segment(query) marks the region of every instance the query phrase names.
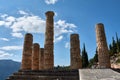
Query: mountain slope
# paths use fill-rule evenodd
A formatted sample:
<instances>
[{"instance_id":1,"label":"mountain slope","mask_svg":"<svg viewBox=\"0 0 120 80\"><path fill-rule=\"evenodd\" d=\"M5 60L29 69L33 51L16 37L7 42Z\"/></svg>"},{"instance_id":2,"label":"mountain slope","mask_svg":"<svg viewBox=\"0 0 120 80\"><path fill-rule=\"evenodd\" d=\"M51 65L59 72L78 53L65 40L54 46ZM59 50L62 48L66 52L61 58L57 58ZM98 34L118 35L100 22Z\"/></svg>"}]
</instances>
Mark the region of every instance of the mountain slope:
<instances>
[{"instance_id":1,"label":"mountain slope","mask_svg":"<svg viewBox=\"0 0 120 80\"><path fill-rule=\"evenodd\" d=\"M20 62L16 62L11 60L0 60L0 80L4 80L10 75L20 69Z\"/></svg>"}]
</instances>

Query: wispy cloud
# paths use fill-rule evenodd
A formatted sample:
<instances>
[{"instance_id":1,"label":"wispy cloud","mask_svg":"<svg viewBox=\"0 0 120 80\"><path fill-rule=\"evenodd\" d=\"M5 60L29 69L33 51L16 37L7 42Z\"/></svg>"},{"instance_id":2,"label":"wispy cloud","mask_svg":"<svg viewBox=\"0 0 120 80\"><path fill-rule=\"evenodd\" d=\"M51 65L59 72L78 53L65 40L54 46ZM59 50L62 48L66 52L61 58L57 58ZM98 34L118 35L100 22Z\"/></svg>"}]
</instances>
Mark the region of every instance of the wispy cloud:
<instances>
[{"instance_id":1,"label":"wispy cloud","mask_svg":"<svg viewBox=\"0 0 120 80\"><path fill-rule=\"evenodd\" d=\"M18 14L24 15L28 15L28 13L22 10L17 11L20 13Z\"/></svg>"},{"instance_id":2,"label":"wispy cloud","mask_svg":"<svg viewBox=\"0 0 120 80\"><path fill-rule=\"evenodd\" d=\"M59 0L45 0L45 3L48 4L54 4Z\"/></svg>"},{"instance_id":3,"label":"wispy cloud","mask_svg":"<svg viewBox=\"0 0 120 80\"><path fill-rule=\"evenodd\" d=\"M68 42L65 43L65 48L71 49L70 48L70 43Z\"/></svg>"},{"instance_id":4,"label":"wispy cloud","mask_svg":"<svg viewBox=\"0 0 120 80\"><path fill-rule=\"evenodd\" d=\"M9 41L9 39L5 38L0 38L0 40L7 41Z\"/></svg>"},{"instance_id":5,"label":"wispy cloud","mask_svg":"<svg viewBox=\"0 0 120 80\"><path fill-rule=\"evenodd\" d=\"M4 47L0 47L0 50L4 50L8 51L13 50L21 50L22 48L22 46L2 46Z\"/></svg>"},{"instance_id":6,"label":"wispy cloud","mask_svg":"<svg viewBox=\"0 0 120 80\"><path fill-rule=\"evenodd\" d=\"M4 51L0 50L0 58L9 57L13 56L15 54L11 54Z\"/></svg>"},{"instance_id":7,"label":"wispy cloud","mask_svg":"<svg viewBox=\"0 0 120 80\"><path fill-rule=\"evenodd\" d=\"M62 34L61 36L55 37L54 42L58 42L62 40L63 38Z\"/></svg>"},{"instance_id":8,"label":"wispy cloud","mask_svg":"<svg viewBox=\"0 0 120 80\"><path fill-rule=\"evenodd\" d=\"M22 33L14 32L12 33L11 33L13 37L22 38L23 37Z\"/></svg>"}]
</instances>

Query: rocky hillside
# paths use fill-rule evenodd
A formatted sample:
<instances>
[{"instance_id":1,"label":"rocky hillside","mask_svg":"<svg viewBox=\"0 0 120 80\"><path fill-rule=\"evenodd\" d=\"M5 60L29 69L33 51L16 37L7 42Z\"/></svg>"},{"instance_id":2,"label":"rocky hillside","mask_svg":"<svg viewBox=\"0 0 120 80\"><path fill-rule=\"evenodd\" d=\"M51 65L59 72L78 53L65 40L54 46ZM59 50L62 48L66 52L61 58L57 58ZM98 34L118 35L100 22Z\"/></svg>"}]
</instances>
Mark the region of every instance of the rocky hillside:
<instances>
[{"instance_id":1,"label":"rocky hillside","mask_svg":"<svg viewBox=\"0 0 120 80\"><path fill-rule=\"evenodd\" d=\"M114 68L120 68L120 53L116 54L115 53L112 57L111 55L110 61L111 59L111 67Z\"/></svg>"}]
</instances>

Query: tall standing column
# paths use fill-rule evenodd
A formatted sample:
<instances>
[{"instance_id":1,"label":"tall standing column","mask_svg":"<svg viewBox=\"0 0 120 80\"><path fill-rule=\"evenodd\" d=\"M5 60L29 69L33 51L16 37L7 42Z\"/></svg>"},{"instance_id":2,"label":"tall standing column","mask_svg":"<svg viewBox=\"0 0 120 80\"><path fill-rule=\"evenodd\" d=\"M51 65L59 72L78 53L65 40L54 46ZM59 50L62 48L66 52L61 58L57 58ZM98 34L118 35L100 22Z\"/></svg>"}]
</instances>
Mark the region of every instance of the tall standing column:
<instances>
[{"instance_id":1,"label":"tall standing column","mask_svg":"<svg viewBox=\"0 0 120 80\"><path fill-rule=\"evenodd\" d=\"M53 42L54 40L54 22L53 15L54 17L54 12L50 11L49 11L45 13L46 15L46 26L45 39L44 52L44 69L53 69L54 67L54 50L53 52L54 46Z\"/></svg>"},{"instance_id":2,"label":"tall standing column","mask_svg":"<svg viewBox=\"0 0 120 80\"><path fill-rule=\"evenodd\" d=\"M44 48L40 48L39 57L39 70L43 70L44 68Z\"/></svg>"},{"instance_id":3,"label":"tall standing column","mask_svg":"<svg viewBox=\"0 0 120 80\"><path fill-rule=\"evenodd\" d=\"M96 26L96 35L97 45L98 57L99 65L102 69L102 67L106 68L110 68L110 60L108 50L107 42L106 41L106 37L104 29L104 25L102 23L98 23Z\"/></svg>"},{"instance_id":4,"label":"tall standing column","mask_svg":"<svg viewBox=\"0 0 120 80\"><path fill-rule=\"evenodd\" d=\"M32 50L33 38L32 34L28 33L25 35L24 41L23 52L22 58L21 69L22 70L31 70L31 62Z\"/></svg>"},{"instance_id":5,"label":"tall standing column","mask_svg":"<svg viewBox=\"0 0 120 80\"><path fill-rule=\"evenodd\" d=\"M38 43L34 43L33 45L32 54L32 70L39 70L39 47L40 47Z\"/></svg>"},{"instance_id":6,"label":"tall standing column","mask_svg":"<svg viewBox=\"0 0 120 80\"><path fill-rule=\"evenodd\" d=\"M80 48L79 35L77 34L71 34L70 39L70 47L71 45L70 52L71 54L70 55L71 59L70 66L71 69L78 69L82 68L82 61L80 53Z\"/></svg>"}]
</instances>

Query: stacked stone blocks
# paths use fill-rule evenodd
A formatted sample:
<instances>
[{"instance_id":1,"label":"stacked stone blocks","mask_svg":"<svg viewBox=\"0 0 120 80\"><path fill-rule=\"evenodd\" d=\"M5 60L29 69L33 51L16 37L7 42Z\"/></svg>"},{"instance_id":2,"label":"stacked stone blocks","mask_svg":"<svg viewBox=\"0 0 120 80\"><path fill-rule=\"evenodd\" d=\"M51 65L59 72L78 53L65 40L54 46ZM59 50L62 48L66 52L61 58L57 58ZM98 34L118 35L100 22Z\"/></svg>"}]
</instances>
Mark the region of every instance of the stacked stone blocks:
<instances>
[{"instance_id":1,"label":"stacked stone blocks","mask_svg":"<svg viewBox=\"0 0 120 80\"><path fill-rule=\"evenodd\" d=\"M110 59L108 49L106 38L104 27L105 26L101 23L98 23L96 26L96 33L97 47L98 55L99 67L102 68L110 68L111 64L110 66Z\"/></svg>"},{"instance_id":2,"label":"stacked stone blocks","mask_svg":"<svg viewBox=\"0 0 120 80\"><path fill-rule=\"evenodd\" d=\"M54 17L54 12L50 11L49 11L45 13L46 15L46 27L45 38L44 51L44 56L45 54L44 59L44 69L53 69L54 67L54 50L53 52L54 48L54 43L53 45L54 37L54 22L53 15Z\"/></svg>"},{"instance_id":3,"label":"stacked stone blocks","mask_svg":"<svg viewBox=\"0 0 120 80\"><path fill-rule=\"evenodd\" d=\"M70 68L73 69L78 69L82 68L82 61L80 53L80 46L79 35L77 34L71 34L70 39L70 44L71 48L70 49L70 60L71 58L70 64Z\"/></svg>"},{"instance_id":4,"label":"stacked stone blocks","mask_svg":"<svg viewBox=\"0 0 120 80\"><path fill-rule=\"evenodd\" d=\"M34 43L33 45L32 54L32 70L39 70L39 58L40 52L39 54L40 50L39 52L40 48L38 47L40 47L38 43Z\"/></svg>"},{"instance_id":5,"label":"stacked stone blocks","mask_svg":"<svg viewBox=\"0 0 120 80\"><path fill-rule=\"evenodd\" d=\"M31 70L32 54L32 48L33 42L33 38L32 34L28 33L25 35L24 41L23 52L22 60L21 69L24 70Z\"/></svg>"}]
</instances>

